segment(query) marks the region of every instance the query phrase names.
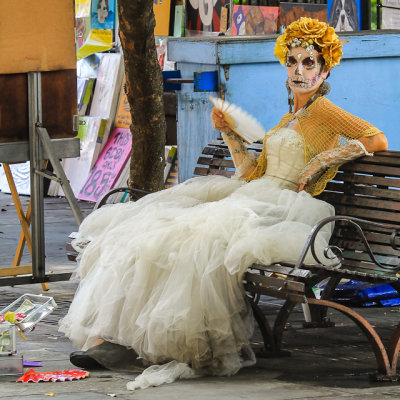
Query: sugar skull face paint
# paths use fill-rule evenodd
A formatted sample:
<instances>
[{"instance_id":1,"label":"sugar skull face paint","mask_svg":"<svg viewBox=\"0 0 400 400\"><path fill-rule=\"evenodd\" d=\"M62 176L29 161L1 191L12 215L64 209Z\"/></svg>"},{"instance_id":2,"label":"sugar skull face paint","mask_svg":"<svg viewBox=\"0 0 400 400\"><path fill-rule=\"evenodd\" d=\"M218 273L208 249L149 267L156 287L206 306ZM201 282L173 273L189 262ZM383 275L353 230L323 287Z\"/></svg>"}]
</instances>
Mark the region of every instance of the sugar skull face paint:
<instances>
[{"instance_id":1,"label":"sugar skull face paint","mask_svg":"<svg viewBox=\"0 0 400 400\"><path fill-rule=\"evenodd\" d=\"M288 84L294 93L305 93L313 91L318 88L323 81L327 77L327 72L324 72L321 63L320 64L318 53L314 50L307 50L300 46L299 47L291 48L289 51L286 64L288 76Z\"/></svg>"}]
</instances>

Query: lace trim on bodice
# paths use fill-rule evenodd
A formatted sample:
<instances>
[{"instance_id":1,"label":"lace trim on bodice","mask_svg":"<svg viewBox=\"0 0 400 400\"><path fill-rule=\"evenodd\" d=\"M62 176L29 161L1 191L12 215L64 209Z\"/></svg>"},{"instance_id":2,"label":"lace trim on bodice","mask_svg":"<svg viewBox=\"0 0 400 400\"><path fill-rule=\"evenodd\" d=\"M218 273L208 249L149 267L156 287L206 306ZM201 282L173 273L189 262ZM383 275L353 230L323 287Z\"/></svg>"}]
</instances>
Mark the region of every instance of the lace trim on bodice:
<instances>
[{"instance_id":1,"label":"lace trim on bodice","mask_svg":"<svg viewBox=\"0 0 400 400\"><path fill-rule=\"evenodd\" d=\"M266 149L267 167L263 177L272 180L277 183L279 187L296 191L298 189L297 180L298 177L305 164L304 153L304 143L301 134L292 128L285 127L280 129L269 137L267 138Z\"/></svg>"},{"instance_id":2,"label":"lace trim on bodice","mask_svg":"<svg viewBox=\"0 0 400 400\"><path fill-rule=\"evenodd\" d=\"M270 145L277 140L281 146L285 146L292 147L296 149L303 149L304 145L302 137L300 133L293 129L288 126L280 129L274 134L269 137L266 144Z\"/></svg>"}]
</instances>

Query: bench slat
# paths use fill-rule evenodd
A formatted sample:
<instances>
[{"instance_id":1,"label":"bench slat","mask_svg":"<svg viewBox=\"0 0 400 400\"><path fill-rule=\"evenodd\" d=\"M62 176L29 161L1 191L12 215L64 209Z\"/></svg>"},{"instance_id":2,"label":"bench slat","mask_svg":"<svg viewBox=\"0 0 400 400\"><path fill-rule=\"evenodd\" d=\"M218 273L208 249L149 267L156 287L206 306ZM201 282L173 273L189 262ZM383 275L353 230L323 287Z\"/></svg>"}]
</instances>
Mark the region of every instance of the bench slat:
<instances>
[{"instance_id":1,"label":"bench slat","mask_svg":"<svg viewBox=\"0 0 400 400\"><path fill-rule=\"evenodd\" d=\"M248 292L256 294L260 294L273 297L279 298L285 300L290 300L299 303L306 303L307 301L304 295L295 294L292 292L281 291L271 288L260 286L255 286L251 284L244 283L244 289Z\"/></svg>"},{"instance_id":2,"label":"bench slat","mask_svg":"<svg viewBox=\"0 0 400 400\"><path fill-rule=\"evenodd\" d=\"M385 165L377 164L365 164L360 162L356 164L354 163L350 163L344 164L340 169L345 172L350 172L359 174L360 173L365 174L378 175L396 177L400 177L400 170L398 167L394 167Z\"/></svg>"},{"instance_id":3,"label":"bench slat","mask_svg":"<svg viewBox=\"0 0 400 400\"><path fill-rule=\"evenodd\" d=\"M395 213L383 211L376 210L370 211L372 210L360 209L356 208L358 207L339 205L335 206L337 216L338 215L344 215L356 217L369 220L376 222L389 223L393 223L400 224L400 213Z\"/></svg>"},{"instance_id":4,"label":"bench slat","mask_svg":"<svg viewBox=\"0 0 400 400\"><path fill-rule=\"evenodd\" d=\"M387 187L400 188L400 181L399 179L383 177L367 175L341 173L339 172L334 179L336 181L342 181L347 183L356 184L361 184L365 185ZM327 186L329 187L329 182Z\"/></svg>"},{"instance_id":5,"label":"bench slat","mask_svg":"<svg viewBox=\"0 0 400 400\"><path fill-rule=\"evenodd\" d=\"M245 281L255 283L259 283L265 285L281 288L290 291L300 292L304 292L305 287L304 283L290 280L291 279L286 279L279 277L274 277L246 272L244 276Z\"/></svg>"},{"instance_id":6,"label":"bench slat","mask_svg":"<svg viewBox=\"0 0 400 400\"><path fill-rule=\"evenodd\" d=\"M267 272L280 273L280 274L292 276L300 278L307 278L311 275L310 271L301 269L294 269L294 265L288 265L290 264L283 265L279 264L266 265L260 264L254 264L249 268L265 271Z\"/></svg>"},{"instance_id":7,"label":"bench slat","mask_svg":"<svg viewBox=\"0 0 400 400\"><path fill-rule=\"evenodd\" d=\"M352 185L351 188L352 194L370 196L381 199L385 199L390 200L396 202L400 202L400 191L395 189L388 189L380 188L369 185ZM347 193L349 189L349 185L345 183L341 182L336 182L332 181L328 183L328 184L325 190L325 195L328 199L332 192L339 194L343 193Z\"/></svg>"},{"instance_id":8,"label":"bench slat","mask_svg":"<svg viewBox=\"0 0 400 400\"><path fill-rule=\"evenodd\" d=\"M329 198L329 202L334 205L344 205L355 206L358 208L364 208L374 210L374 209L381 210L389 210L390 212L397 213L400 211L400 202L396 202L389 200L379 199L371 197L355 195L345 195L338 193L330 193Z\"/></svg>"},{"instance_id":9,"label":"bench slat","mask_svg":"<svg viewBox=\"0 0 400 400\"><path fill-rule=\"evenodd\" d=\"M217 167L230 168L234 168L234 164L232 160L230 160L223 158L202 157L199 157L197 164L202 165Z\"/></svg>"},{"instance_id":10,"label":"bench slat","mask_svg":"<svg viewBox=\"0 0 400 400\"><path fill-rule=\"evenodd\" d=\"M210 169L206 168L196 167L194 173L195 176L202 176L215 175L219 175L224 176L229 178L229 177L233 176L234 172L234 171L223 170L215 169Z\"/></svg>"}]
</instances>

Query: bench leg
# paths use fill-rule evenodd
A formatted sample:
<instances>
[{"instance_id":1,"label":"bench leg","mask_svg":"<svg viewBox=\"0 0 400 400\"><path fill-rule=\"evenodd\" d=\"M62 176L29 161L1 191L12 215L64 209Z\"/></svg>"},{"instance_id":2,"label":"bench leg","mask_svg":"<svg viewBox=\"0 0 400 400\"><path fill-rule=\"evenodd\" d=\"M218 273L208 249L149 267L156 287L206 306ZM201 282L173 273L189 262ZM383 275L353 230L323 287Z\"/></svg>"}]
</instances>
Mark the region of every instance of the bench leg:
<instances>
[{"instance_id":1,"label":"bench leg","mask_svg":"<svg viewBox=\"0 0 400 400\"><path fill-rule=\"evenodd\" d=\"M316 307L312 305L309 305L309 309L311 317L311 321L307 321L303 323L303 328L321 328L334 327L335 323L331 321L327 317L327 307ZM328 300L331 298L333 293L340 281L340 278L335 278L331 277L325 286L325 287L321 294L321 299ZM306 297L310 298L314 297L314 293L311 286L306 289Z\"/></svg>"},{"instance_id":2,"label":"bench leg","mask_svg":"<svg viewBox=\"0 0 400 400\"><path fill-rule=\"evenodd\" d=\"M396 381L400 378L396 372L397 362L400 346L399 342L400 338L400 324L396 329L390 341L389 348L389 355L379 336L373 327L360 315L348 307L327 300L311 298L307 300L311 304L322 307L329 307L338 310L350 318L364 333L367 337L374 352L377 364L378 374L374 376L376 379L381 381L385 380L392 381Z\"/></svg>"},{"instance_id":3,"label":"bench leg","mask_svg":"<svg viewBox=\"0 0 400 400\"><path fill-rule=\"evenodd\" d=\"M277 343L274 333L264 314L255 302L251 300L249 300L252 308L254 317L260 329L263 338L264 344L264 351L258 353L257 357L265 358L276 357L289 356L291 352L281 350L281 343Z\"/></svg>"}]
</instances>

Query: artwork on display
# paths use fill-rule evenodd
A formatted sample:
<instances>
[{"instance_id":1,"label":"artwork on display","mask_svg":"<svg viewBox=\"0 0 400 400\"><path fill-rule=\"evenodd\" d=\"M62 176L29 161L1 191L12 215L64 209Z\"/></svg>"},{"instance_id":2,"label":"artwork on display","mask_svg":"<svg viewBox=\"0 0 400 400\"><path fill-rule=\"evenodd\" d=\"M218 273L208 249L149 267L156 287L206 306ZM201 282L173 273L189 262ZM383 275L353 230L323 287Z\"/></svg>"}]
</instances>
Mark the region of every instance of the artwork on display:
<instances>
[{"instance_id":1,"label":"artwork on display","mask_svg":"<svg viewBox=\"0 0 400 400\"><path fill-rule=\"evenodd\" d=\"M337 32L350 31L357 31L362 29L362 0L328 0L327 3L328 15L328 19L329 25L333 27Z\"/></svg>"},{"instance_id":2,"label":"artwork on display","mask_svg":"<svg viewBox=\"0 0 400 400\"><path fill-rule=\"evenodd\" d=\"M113 187L122 171L130 156L132 144L132 137L129 129L115 128L110 135L106 145L97 160L86 181L83 185L78 195L78 199L83 200L96 202L107 192Z\"/></svg>"},{"instance_id":3,"label":"artwork on display","mask_svg":"<svg viewBox=\"0 0 400 400\"><path fill-rule=\"evenodd\" d=\"M382 29L400 29L400 0L382 0Z\"/></svg>"},{"instance_id":4,"label":"artwork on display","mask_svg":"<svg viewBox=\"0 0 400 400\"><path fill-rule=\"evenodd\" d=\"M209 35L213 33L217 35L217 34L226 30L226 26L221 26L221 14L224 15L223 9L229 7L230 1L228 0L188 0L186 4L186 25L185 34L188 36L202 35L206 34Z\"/></svg>"},{"instance_id":5,"label":"artwork on display","mask_svg":"<svg viewBox=\"0 0 400 400\"><path fill-rule=\"evenodd\" d=\"M103 52L111 49L113 45L115 24L115 0L91 0L91 12L87 13L89 0L80 0L75 4L76 16L75 24L77 59L79 60L97 52Z\"/></svg>"},{"instance_id":6,"label":"artwork on display","mask_svg":"<svg viewBox=\"0 0 400 400\"><path fill-rule=\"evenodd\" d=\"M279 18L280 24L280 32L283 33L285 29L288 25L301 17L307 17L317 19L322 22L327 22L327 4L296 3L280 2L280 14Z\"/></svg>"},{"instance_id":7,"label":"artwork on display","mask_svg":"<svg viewBox=\"0 0 400 400\"><path fill-rule=\"evenodd\" d=\"M91 0L75 0L75 17L77 18L81 18L85 17L90 16L91 4Z\"/></svg>"},{"instance_id":8,"label":"artwork on display","mask_svg":"<svg viewBox=\"0 0 400 400\"><path fill-rule=\"evenodd\" d=\"M110 29L114 29L115 25L115 0L92 0L91 9L91 14L92 18L91 23L92 29L103 29L107 30Z\"/></svg>"},{"instance_id":9,"label":"artwork on display","mask_svg":"<svg viewBox=\"0 0 400 400\"><path fill-rule=\"evenodd\" d=\"M125 92L124 87L122 87L118 106L115 119L114 127L124 128L126 129L130 129L131 122L131 118L130 107L127 96Z\"/></svg>"},{"instance_id":10,"label":"artwork on display","mask_svg":"<svg viewBox=\"0 0 400 400\"><path fill-rule=\"evenodd\" d=\"M103 141L98 142L94 153L93 162L90 167L91 169L100 153L107 141L111 130L111 126L115 118L124 74L124 67L122 53L107 53L102 55L98 69L97 77L92 101L90 107L90 111L89 115L93 117L101 117L107 120L107 124L104 130Z\"/></svg>"},{"instance_id":11,"label":"artwork on display","mask_svg":"<svg viewBox=\"0 0 400 400\"><path fill-rule=\"evenodd\" d=\"M12 164L11 163L10 167L13 178L18 194L23 195L30 195L30 162L28 161L24 163ZM3 166L0 163L0 192L11 193Z\"/></svg>"},{"instance_id":12,"label":"artwork on display","mask_svg":"<svg viewBox=\"0 0 400 400\"><path fill-rule=\"evenodd\" d=\"M279 7L265 7L259 6L237 5L233 5L233 13L231 29L231 35L257 35L278 33L278 29Z\"/></svg>"},{"instance_id":13,"label":"artwork on display","mask_svg":"<svg viewBox=\"0 0 400 400\"><path fill-rule=\"evenodd\" d=\"M75 196L77 197L91 169L91 165L94 164L93 160L96 161L95 154L96 149L100 146L107 120L103 119L100 117L86 117L79 117L80 122L78 136L80 139L80 156L76 158L66 158L63 162L63 167L66 175L70 183L71 188ZM60 186L58 190L58 196L64 196L64 192Z\"/></svg>"},{"instance_id":14,"label":"artwork on display","mask_svg":"<svg viewBox=\"0 0 400 400\"><path fill-rule=\"evenodd\" d=\"M156 21L156 25L153 33L157 36L169 36L170 32L170 24L171 4L171 0L153 0L153 9Z\"/></svg>"}]
</instances>

